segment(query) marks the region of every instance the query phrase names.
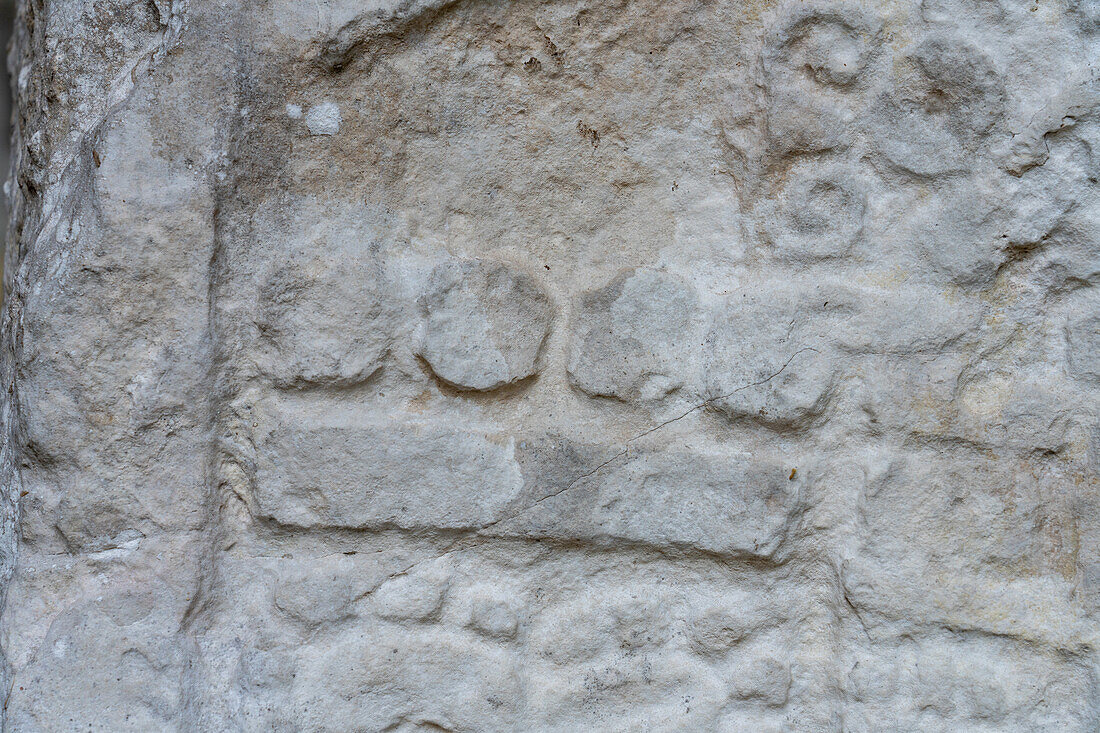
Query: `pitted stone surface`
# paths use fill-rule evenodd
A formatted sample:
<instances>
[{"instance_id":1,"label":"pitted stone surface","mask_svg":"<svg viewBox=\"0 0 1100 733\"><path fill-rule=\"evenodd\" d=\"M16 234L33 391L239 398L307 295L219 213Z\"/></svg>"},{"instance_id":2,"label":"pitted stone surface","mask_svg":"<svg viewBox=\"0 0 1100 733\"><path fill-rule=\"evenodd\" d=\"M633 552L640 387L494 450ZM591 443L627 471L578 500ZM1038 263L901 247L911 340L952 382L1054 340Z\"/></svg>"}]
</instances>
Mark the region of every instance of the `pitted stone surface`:
<instances>
[{"instance_id":1,"label":"pitted stone surface","mask_svg":"<svg viewBox=\"0 0 1100 733\"><path fill-rule=\"evenodd\" d=\"M0 369L0 729L7 731L955 731L1100 731L1100 81L1100 14L1094 1L898 0L595 3L589 0L280 0L24 2L12 53L16 122Z\"/></svg>"}]
</instances>

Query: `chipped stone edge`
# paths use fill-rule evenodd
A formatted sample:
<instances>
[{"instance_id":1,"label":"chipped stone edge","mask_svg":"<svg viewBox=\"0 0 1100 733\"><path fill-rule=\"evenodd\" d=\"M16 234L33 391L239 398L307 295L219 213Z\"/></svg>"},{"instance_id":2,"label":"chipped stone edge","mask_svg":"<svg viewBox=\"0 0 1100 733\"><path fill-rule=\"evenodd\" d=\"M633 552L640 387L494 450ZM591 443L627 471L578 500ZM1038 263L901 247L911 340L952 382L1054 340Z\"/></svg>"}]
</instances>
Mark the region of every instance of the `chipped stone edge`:
<instances>
[{"instance_id":1,"label":"chipped stone edge","mask_svg":"<svg viewBox=\"0 0 1100 733\"><path fill-rule=\"evenodd\" d=\"M328 36L321 40L320 62L331 70L338 70L354 61L369 42L380 37L396 34L413 23L430 19L458 2L458 0L390 0L381 7L363 12Z\"/></svg>"}]
</instances>

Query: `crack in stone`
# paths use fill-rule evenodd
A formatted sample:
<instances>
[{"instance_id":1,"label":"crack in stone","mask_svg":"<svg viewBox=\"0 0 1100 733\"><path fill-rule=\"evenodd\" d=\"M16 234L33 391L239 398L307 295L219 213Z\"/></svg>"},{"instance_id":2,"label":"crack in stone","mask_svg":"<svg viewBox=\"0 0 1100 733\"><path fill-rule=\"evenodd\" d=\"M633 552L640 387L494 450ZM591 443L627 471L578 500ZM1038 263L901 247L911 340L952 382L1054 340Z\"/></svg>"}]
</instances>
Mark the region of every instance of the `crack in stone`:
<instances>
[{"instance_id":1,"label":"crack in stone","mask_svg":"<svg viewBox=\"0 0 1100 733\"><path fill-rule=\"evenodd\" d=\"M572 480L563 488L544 496L512 513L476 528L474 537L466 536L458 538L441 552L431 557L417 561L388 576L371 589L362 594L357 600L370 596L387 583L395 579L406 575L420 565L439 560L452 554L480 546L493 537L482 534L487 530L505 522L519 517L546 501L566 493L582 481L594 475L629 452L629 447L625 447L619 452L591 470ZM744 385L725 394L709 398L693 406L684 412L628 439L623 445L627 446L719 400L727 398L747 389L767 383L782 374L799 355L808 351L820 353L817 348L805 347L793 353L778 370L764 378ZM464 542L468 542L465 547L459 546Z\"/></svg>"}]
</instances>

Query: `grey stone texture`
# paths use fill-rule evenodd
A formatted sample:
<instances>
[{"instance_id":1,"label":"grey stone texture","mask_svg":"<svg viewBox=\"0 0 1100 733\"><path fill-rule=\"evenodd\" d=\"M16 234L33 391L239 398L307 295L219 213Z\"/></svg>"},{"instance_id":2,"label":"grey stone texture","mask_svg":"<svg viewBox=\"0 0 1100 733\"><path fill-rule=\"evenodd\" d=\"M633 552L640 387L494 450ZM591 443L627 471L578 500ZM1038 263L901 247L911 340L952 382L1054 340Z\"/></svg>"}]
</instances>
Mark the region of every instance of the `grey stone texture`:
<instances>
[{"instance_id":1,"label":"grey stone texture","mask_svg":"<svg viewBox=\"0 0 1100 733\"><path fill-rule=\"evenodd\" d=\"M375 731L1078 732L1100 731L1100 14L1092 0L703 1L483 0L22 0L10 57L16 105L0 365L0 694L3 731Z\"/></svg>"}]
</instances>

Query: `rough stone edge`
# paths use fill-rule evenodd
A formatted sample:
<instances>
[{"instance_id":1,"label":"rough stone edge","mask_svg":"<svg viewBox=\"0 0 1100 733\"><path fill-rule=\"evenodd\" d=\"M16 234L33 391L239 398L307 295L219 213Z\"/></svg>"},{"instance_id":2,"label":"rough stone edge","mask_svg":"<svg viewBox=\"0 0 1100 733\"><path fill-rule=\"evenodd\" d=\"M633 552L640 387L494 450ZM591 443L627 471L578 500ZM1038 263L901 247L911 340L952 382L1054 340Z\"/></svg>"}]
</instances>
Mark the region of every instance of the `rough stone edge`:
<instances>
[{"instance_id":1,"label":"rough stone edge","mask_svg":"<svg viewBox=\"0 0 1100 733\"><path fill-rule=\"evenodd\" d=\"M15 377L16 355L22 320L21 305L23 296L15 284L22 282L17 273L24 260L20 235L30 202L25 201L19 184L20 172L30 163L26 161L23 130L25 118L33 114L19 94L19 80L24 69L30 71L33 40L27 21L27 4L34 0L18 0L7 57L11 103L10 164L4 186L4 193L8 200L9 213L4 251L3 286L4 298L0 314L0 615L4 613L8 586L14 573L18 539L19 499L22 483L18 467L18 444L21 424L15 393ZM6 715L13 679L4 647L0 645L0 730L6 729Z\"/></svg>"},{"instance_id":2,"label":"rough stone edge","mask_svg":"<svg viewBox=\"0 0 1100 733\"><path fill-rule=\"evenodd\" d=\"M63 282L65 266L71 262L73 252L56 237L60 222L69 218L90 190L92 148L107 121L129 100L140 78L148 74L180 40L189 0L159 0L154 3L160 15L161 27L155 36L107 86L103 111L52 150L29 150L35 134L44 130L47 111L41 100L27 93L36 58L45 57L44 23L34 21L41 14L46 0L16 0L15 16L7 59L12 106L10 167L3 188L10 207L4 251L3 286L4 298L0 314L0 619L5 611L7 590L14 573L18 550L20 501L23 483L19 468L23 423L18 408L16 371L22 344L23 309L28 289L34 286L29 274L30 264L46 262L50 278ZM4 648L0 643L0 730L5 730L7 706L13 682L11 669ZM40 173L46 184L34 194L24 191L19 182L33 173Z\"/></svg>"},{"instance_id":3,"label":"rough stone edge","mask_svg":"<svg viewBox=\"0 0 1100 733\"><path fill-rule=\"evenodd\" d=\"M364 11L320 41L320 59L324 67L333 71L339 70L352 63L372 40L386 36L395 36L416 23L426 23L461 0L391 0L378 7Z\"/></svg>"}]
</instances>

